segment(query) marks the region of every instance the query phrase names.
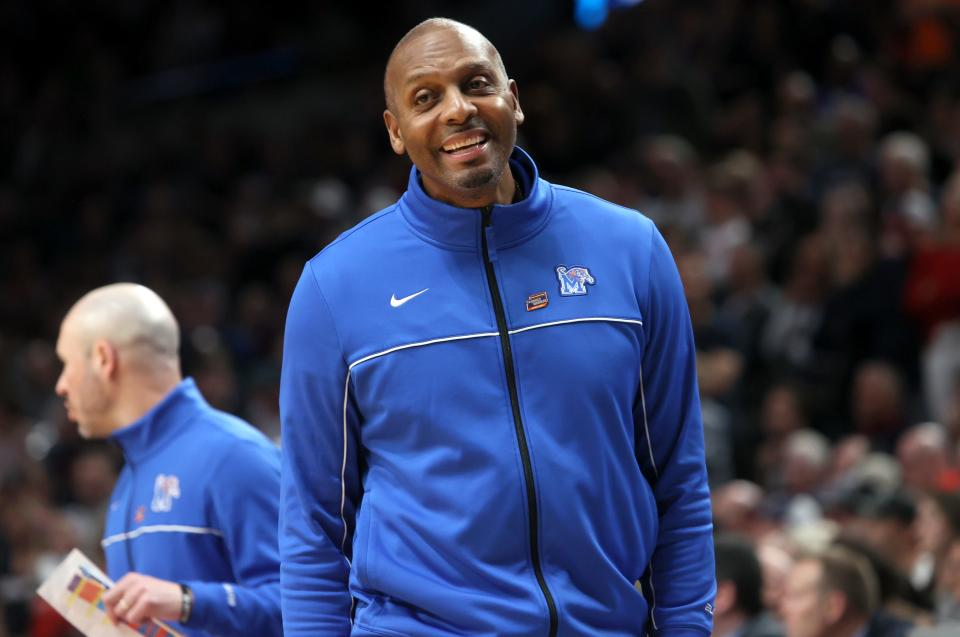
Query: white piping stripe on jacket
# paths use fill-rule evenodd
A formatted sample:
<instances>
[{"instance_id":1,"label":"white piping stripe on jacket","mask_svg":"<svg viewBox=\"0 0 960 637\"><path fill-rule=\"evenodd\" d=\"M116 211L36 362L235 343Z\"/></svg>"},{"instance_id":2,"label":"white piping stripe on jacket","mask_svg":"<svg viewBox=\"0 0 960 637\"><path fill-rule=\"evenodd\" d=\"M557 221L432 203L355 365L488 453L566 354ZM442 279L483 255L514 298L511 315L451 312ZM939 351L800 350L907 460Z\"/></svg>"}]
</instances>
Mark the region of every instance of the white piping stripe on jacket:
<instances>
[{"instance_id":1,"label":"white piping stripe on jacket","mask_svg":"<svg viewBox=\"0 0 960 637\"><path fill-rule=\"evenodd\" d=\"M642 364L640 370L640 383L641 403L645 435L651 464L656 478L659 478L659 472L655 461L654 456L648 423L644 387ZM653 583L652 562L649 566L650 571L649 578L649 584L651 595L650 619L654 630L658 630L655 619L653 614L656 607L656 595Z\"/></svg>"},{"instance_id":2,"label":"white piping stripe on jacket","mask_svg":"<svg viewBox=\"0 0 960 637\"><path fill-rule=\"evenodd\" d=\"M608 317L586 317L582 318L555 321L507 331L511 335L535 329L565 324L584 322L614 322L632 324L643 326L642 321L634 319L627 319Z\"/></svg>"},{"instance_id":3,"label":"white piping stripe on jacket","mask_svg":"<svg viewBox=\"0 0 960 637\"><path fill-rule=\"evenodd\" d=\"M352 370L355 366L368 361L400 350L452 341L499 336L499 332L483 332L471 334L444 337L406 344L397 346L365 356L349 364L348 370ZM614 322L643 325L642 321L634 319L627 319L608 317L586 317L580 318L556 321L529 326L508 331L508 335L512 335L531 330L559 325L584 322Z\"/></svg>"},{"instance_id":4,"label":"white piping stripe on jacket","mask_svg":"<svg viewBox=\"0 0 960 637\"><path fill-rule=\"evenodd\" d=\"M216 529L205 527L201 527L182 525L151 525L138 528L132 531L113 535L103 539L100 545L105 548L114 543L127 540L131 540L144 534L159 533L180 533L206 535L213 535L219 537L223 537L223 533Z\"/></svg>"},{"instance_id":5,"label":"white piping stripe on jacket","mask_svg":"<svg viewBox=\"0 0 960 637\"><path fill-rule=\"evenodd\" d=\"M647 419L647 413L646 409L642 365L640 371L640 383L641 403L643 415L644 430L647 442L650 460L654 473L655 477L659 478L659 472L655 462Z\"/></svg>"},{"instance_id":6,"label":"white piping stripe on jacket","mask_svg":"<svg viewBox=\"0 0 960 637\"><path fill-rule=\"evenodd\" d=\"M654 614L656 607L656 595L653 580L653 572L652 561L649 567L649 575L648 579L651 592L651 605L649 613L652 626L655 631L659 631Z\"/></svg>"},{"instance_id":7,"label":"white piping stripe on jacket","mask_svg":"<svg viewBox=\"0 0 960 637\"><path fill-rule=\"evenodd\" d=\"M347 540L347 526L344 513L345 501L345 473L348 449L347 410L349 385L351 373L349 368L346 375L343 405L343 456L341 470L341 493L340 514L344 529L341 544L341 553L345 554L345 544Z\"/></svg>"},{"instance_id":8,"label":"white piping stripe on jacket","mask_svg":"<svg viewBox=\"0 0 960 637\"><path fill-rule=\"evenodd\" d=\"M445 342L477 338L497 336L499 332L486 332L481 333L439 338L392 347L386 350L368 355L350 364L347 370L351 370L357 365L372 359L376 358L398 351L411 348Z\"/></svg>"}]
</instances>

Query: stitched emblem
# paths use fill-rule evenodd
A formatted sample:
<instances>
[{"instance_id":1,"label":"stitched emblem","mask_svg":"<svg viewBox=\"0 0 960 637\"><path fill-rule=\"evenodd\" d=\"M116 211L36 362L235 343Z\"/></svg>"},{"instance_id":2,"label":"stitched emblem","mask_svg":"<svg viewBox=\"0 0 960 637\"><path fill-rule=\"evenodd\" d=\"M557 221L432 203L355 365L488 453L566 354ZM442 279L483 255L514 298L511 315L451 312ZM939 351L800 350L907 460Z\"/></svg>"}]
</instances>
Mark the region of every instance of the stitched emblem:
<instances>
[{"instance_id":1,"label":"stitched emblem","mask_svg":"<svg viewBox=\"0 0 960 637\"><path fill-rule=\"evenodd\" d=\"M568 268L563 265L556 266L556 271L560 286L560 292L561 296L566 296L587 295L587 285L595 285L595 279L586 267L576 266Z\"/></svg>"}]
</instances>

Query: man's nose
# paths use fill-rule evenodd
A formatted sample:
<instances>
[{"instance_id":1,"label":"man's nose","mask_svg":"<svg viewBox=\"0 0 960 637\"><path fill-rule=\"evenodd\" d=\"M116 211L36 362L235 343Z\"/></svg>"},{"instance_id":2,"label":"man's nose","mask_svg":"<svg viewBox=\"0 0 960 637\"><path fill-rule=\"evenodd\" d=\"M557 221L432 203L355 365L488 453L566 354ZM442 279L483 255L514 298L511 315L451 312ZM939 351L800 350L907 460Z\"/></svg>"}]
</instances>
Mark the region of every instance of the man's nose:
<instances>
[{"instance_id":1,"label":"man's nose","mask_svg":"<svg viewBox=\"0 0 960 637\"><path fill-rule=\"evenodd\" d=\"M58 378L55 387L55 392L58 396L62 397L66 397L66 388L65 375L62 371Z\"/></svg>"},{"instance_id":2,"label":"man's nose","mask_svg":"<svg viewBox=\"0 0 960 637\"><path fill-rule=\"evenodd\" d=\"M449 123L460 124L466 122L477 113L477 107L468 97L458 90L450 90L444 97L443 110L444 122Z\"/></svg>"}]
</instances>

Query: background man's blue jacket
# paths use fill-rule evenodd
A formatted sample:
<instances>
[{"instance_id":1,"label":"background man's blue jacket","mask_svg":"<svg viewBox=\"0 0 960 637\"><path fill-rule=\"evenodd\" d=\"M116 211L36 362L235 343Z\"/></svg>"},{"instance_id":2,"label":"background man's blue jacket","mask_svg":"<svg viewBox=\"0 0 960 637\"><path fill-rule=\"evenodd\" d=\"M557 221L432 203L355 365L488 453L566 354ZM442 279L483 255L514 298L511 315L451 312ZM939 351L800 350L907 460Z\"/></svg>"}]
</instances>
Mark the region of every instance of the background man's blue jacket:
<instances>
[{"instance_id":1,"label":"background man's blue jacket","mask_svg":"<svg viewBox=\"0 0 960 637\"><path fill-rule=\"evenodd\" d=\"M212 408L202 397L192 379L185 380L140 420L112 434L122 448L127 461L112 495L103 542L110 577L115 581L131 571L190 585L196 599L188 625L170 624L187 635L247 636L268 637L282 635L277 537L280 462L279 451L262 433L238 418Z\"/></svg>"}]
</instances>

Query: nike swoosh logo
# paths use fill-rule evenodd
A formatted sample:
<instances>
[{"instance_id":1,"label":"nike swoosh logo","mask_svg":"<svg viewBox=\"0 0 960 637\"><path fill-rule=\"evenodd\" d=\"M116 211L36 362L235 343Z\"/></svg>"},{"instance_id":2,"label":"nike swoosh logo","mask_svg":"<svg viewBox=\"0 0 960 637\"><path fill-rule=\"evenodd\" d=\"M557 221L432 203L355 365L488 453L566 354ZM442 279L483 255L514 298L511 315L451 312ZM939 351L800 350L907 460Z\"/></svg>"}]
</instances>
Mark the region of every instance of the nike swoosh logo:
<instances>
[{"instance_id":1,"label":"nike swoosh logo","mask_svg":"<svg viewBox=\"0 0 960 637\"><path fill-rule=\"evenodd\" d=\"M428 291L430 289L425 287L425 289L402 298L397 299L395 295L391 295L390 303L391 307L396 308L401 306L410 300Z\"/></svg>"}]
</instances>

